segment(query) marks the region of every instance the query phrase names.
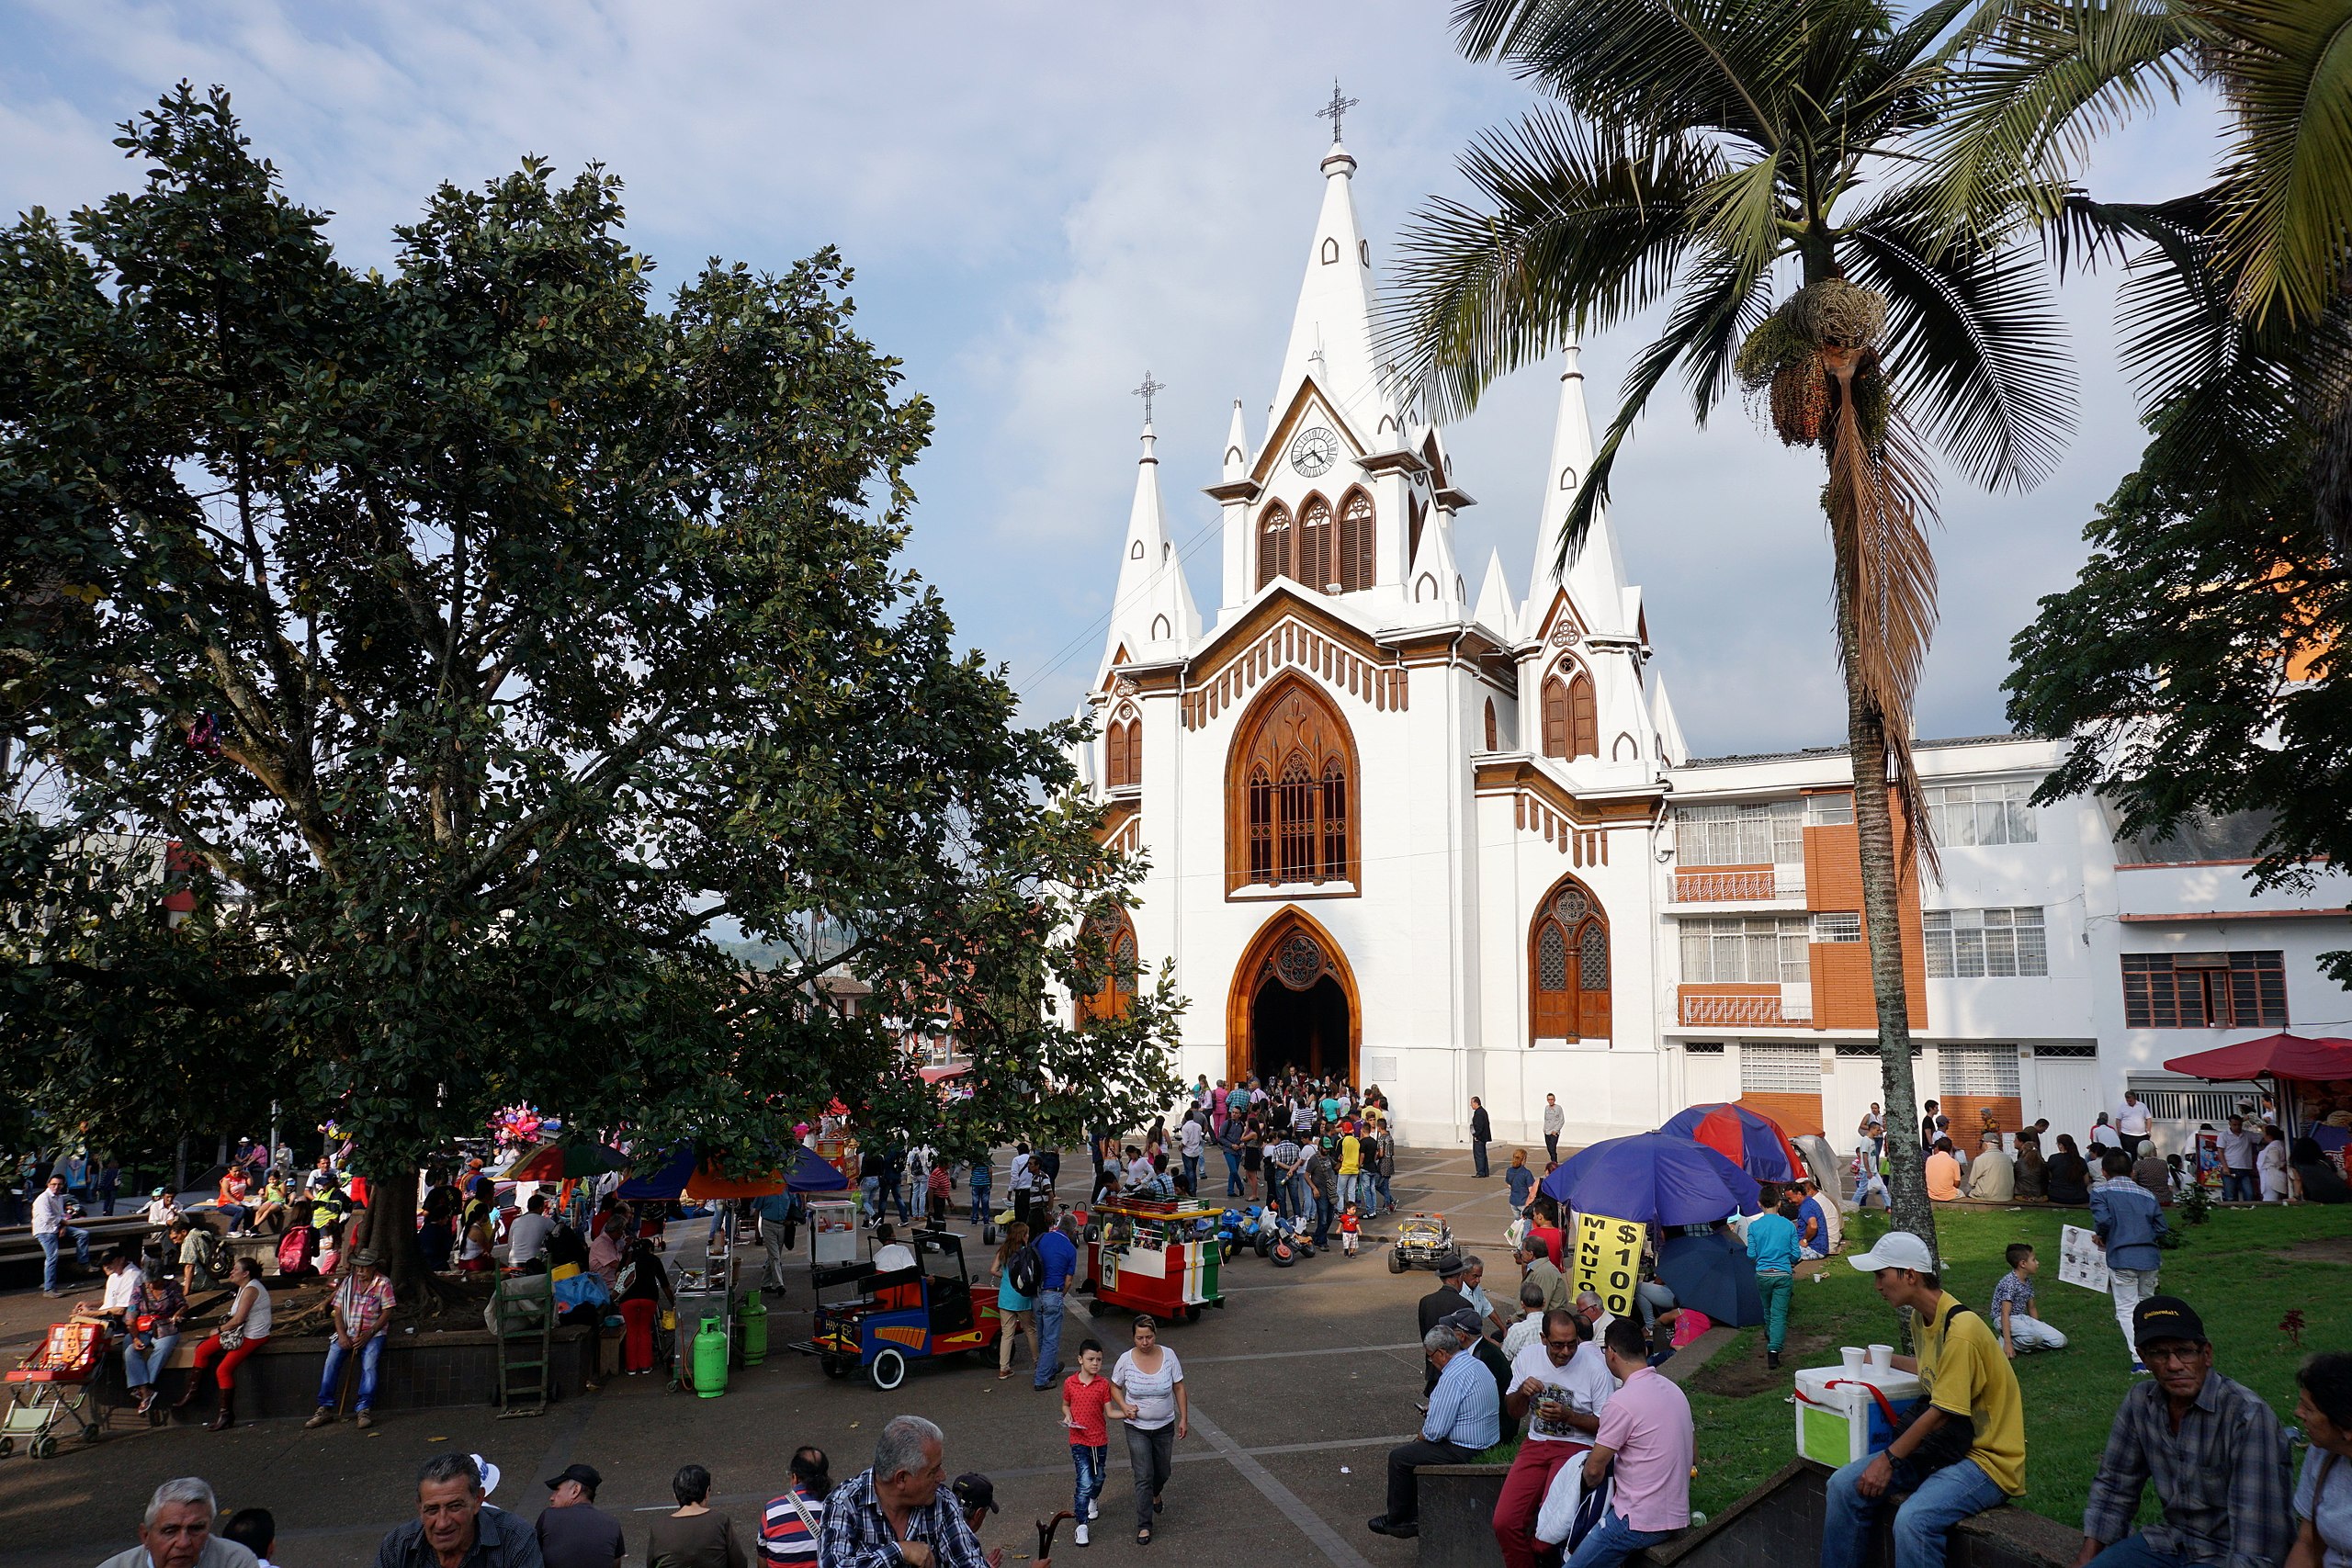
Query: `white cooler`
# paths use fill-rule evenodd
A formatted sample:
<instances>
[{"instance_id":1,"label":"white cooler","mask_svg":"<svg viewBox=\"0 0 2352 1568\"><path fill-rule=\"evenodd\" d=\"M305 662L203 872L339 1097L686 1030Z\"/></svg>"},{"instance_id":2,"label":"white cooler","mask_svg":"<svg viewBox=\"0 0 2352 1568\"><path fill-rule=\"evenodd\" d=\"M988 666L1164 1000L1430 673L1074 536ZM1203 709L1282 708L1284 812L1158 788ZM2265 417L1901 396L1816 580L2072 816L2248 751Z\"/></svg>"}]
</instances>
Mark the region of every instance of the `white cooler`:
<instances>
[{"instance_id":1,"label":"white cooler","mask_svg":"<svg viewBox=\"0 0 2352 1568\"><path fill-rule=\"evenodd\" d=\"M1795 1443L1798 1455L1837 1468L1888 1446L1894 1434L1870 1388L1873 1387L1897 1410L1925 1392L1917 1376L1896 1370L1848 1371L1842 1365L1798 1370L1794 1375Z\"/></svg>"}]
</instances>

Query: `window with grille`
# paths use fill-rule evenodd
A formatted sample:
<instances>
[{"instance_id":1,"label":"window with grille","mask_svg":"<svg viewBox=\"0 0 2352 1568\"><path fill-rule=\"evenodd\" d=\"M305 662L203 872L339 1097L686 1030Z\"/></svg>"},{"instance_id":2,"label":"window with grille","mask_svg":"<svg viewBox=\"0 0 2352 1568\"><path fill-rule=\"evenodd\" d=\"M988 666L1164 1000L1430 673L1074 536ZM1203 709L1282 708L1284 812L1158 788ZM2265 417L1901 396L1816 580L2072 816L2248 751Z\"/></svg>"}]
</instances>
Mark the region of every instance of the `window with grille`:
<instances>
[{"instance_id":1,"label":"window with grille","mask_svg":"<svg viewBox=\"0 0 2352 1568\"><path fill-rule=\"evenodd\" d=\"M1817 1094L1821 1093L1821 1065L1817 1048L1808 1045L1792 1045L1744 1043L1741 1048L1740 1077L1742 1092Z\"/></svg>"},{"instance_id":2,"label":"window with grille","mask_svg":"<svg viewBox=\"0 0 2352 1568\"><path fill-rule=\"evenodd\" d=\"M2203 1028L2283 1027L2289 1024L2282 952L2128 954L2121 956L2127 1028Z\"/></svg>"},{"instance_id":3,"label":"window with grille","mask_svg":"<svg viewBox=\"0 0 2352 1568\"><path fill-rule=\"evenodd\" d=\"M1597 920L1586 924L1580 942L1579 970L1579 988L1586 991L1606 990L1610 985L1606 932Z\"/></svg>"},{"instance_id":4,"label":"window with grille","mask_svg":"<svg viewBox=\"0 0 2352 1568\"><path fill-rule=\"evenodd\" d=\"M1677 862L1683 866L1803 864L1803 837L1806 807L1799 800L1757 804L1688 807L1677 808Z\"/></svg>"},{"instance_id":5,"label":"window with grille","mask_svg":"<svg viewBox=\"0 0 2352 1568\"><path fill-rule=\"evenodd\" d=\"M1810 982L1809 919L1803 916L1729 917L1681 920L1679 937L1683 984L1803 984Z\"/></svg>"},{"instance_id":6,"label":"window with grille","mask_svg":"<svg viewBox=\"0 0 2352 1568\"><path fill-rule=\"evenodd\" d=\"M1532 1034L1535 1038L1607 1039L1611 1032L1608 931L1603 913L1586 888L1570 877L1555 886L1537 910L1532 926Z\"/></svg>"},{"instance_id":7,"label":"window with grille","mask_svg":"<svg viewBox=\"0 0 2352 1568\"><path fill-rule=\"evenodd\" d=\"M1292 675L1280 681L1253 706L1236 742L1227 780L1239 797L1228 808L1228 888L1252 884L1306 884L1351 880L1356 858L1352 782L1357 761L1344 723L1323 697L1302 679ZM1140 779L1140 732L1131 738L1128 761Z\"/></svg>"},{"instance_id":8,"label":"window with grille","mask_svg":"<svg viewBox=\"0 0 2352 1568\"><path fill-rule=\"evenodd\" d=\"M1815 827L1852 825L1854 818L1853 797L1849 793L1812 795L1805 797L1805 825Z\"/></svg>"},{"instance_id":9,"label":"window with grille","mask_svg":"<svg viewBox=\"0 0 2352 1568\"><path fill-rule=\"evenodd\" d=\"M1823 912L1813 915L1811 936L1815 942L1839 944L1860 943L1862 938L1858 912Z\"/></svg>"},{"instance_id":10,"label":"window with grille","mask_svg":"<svg viewBox=\"0 0 2352 1568\"><path fill-rule=\"evenodd\" d=\"M1292 528L1290 513L1278 503L1269 508L1261 517L1258 540L1258 586L1261 589L1272 583L1277 578L1290 574L1292 568Z\"/></svg>"},{"instance_id":11,"label":"window with grille","mask_svg":"<svg viewBox=\"0 0 2352 1568\"><path fill-rule=\"evenodd\" d=\"M1926 972L1929 977L1999 977L2044 976L2048 974L2043 913L2039 908L1927 911L1922 916Z\"/></svg>"},{"instance_id":12,"label":"window with grille","mask_svg":"<svg viewBox=\"0 0 2352 1568\"><path fill-rule=\"evenodd\" d=\"M1940 1093L1947 1097L2017 1098L2020 1093L2017 1047L2013 1044L1967 1045L1946 1044L1939 1048Z\"/></svg>"},{"instance_id":13,"label":"window with grille","mask_svg":"<svg viewBox=\"0 0 2352 1568\"><path fill-rule=\"evenodd\" d=\"M1725 1052L1724 1044L1720 1042L1704 1043L1694 1042L1684 1044L1683 1049L1686 1055L1723 1055Z\"/></svg>"},{"instance_id":14,"label":"window with grille","mask_svg":"<svg viewBox=\"0 0 2352 1568\"><path fill-rule=\"evenodd\" d=\"M1564 991L1567 988L1566 940L1564 931L1555 923L1547 922L1540 933L1538 946L1538 985L1540 989L1551 992Z\"/></svg>"},{"instance_id":15,"label":"window with grille","mask_svg":"<svg viewBox=\"0 0 2352 1568\"><path fill-rule=\"evenodd\" d=\"M2038 834L2034 810L2028 803L2035 787L2030 780L1930 786L1927 792L1931 828L1938 843L1946 846L1984 846L2037 842Z\"/></svg>"}]
</instances>

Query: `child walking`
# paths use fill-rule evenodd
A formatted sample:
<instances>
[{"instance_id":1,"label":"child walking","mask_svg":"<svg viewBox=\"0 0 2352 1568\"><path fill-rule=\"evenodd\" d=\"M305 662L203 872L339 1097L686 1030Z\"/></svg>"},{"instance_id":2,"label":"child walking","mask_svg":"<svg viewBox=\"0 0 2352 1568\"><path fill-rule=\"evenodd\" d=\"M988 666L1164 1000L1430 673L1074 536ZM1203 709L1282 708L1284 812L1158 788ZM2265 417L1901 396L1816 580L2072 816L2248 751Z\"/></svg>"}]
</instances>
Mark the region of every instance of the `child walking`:
<instances>
[{"instance_id":1,"label":"child walking","mask_svg":"<svg viewBox=\"0 0 2352 1568\"><path fill-rule=\"evenodd\" d=\"M1067 1429L1076 1477L1073 1510L1076 1545L1089 1545L1088 1521L1099 1516L1099 1497L1104 1485L1107 1460L1107 1414L1116 1413L1124 1419L1132 1414L1102 1373L1104 1348L1092 1337L1084 1340L1078 1354L1078 1371L1063 1381L1061 1418Z\"/></svg>"},{"instance_id":2,"label":"child walking","mask_svg":"<svg viewBox=\"0 0 2352 1568\"><path fill-rule=\"evenodd\" d=\"M2011 1269L1996 1284L1991 1296L1992 1315L2006 1354L2010 1357L2038 1349L2064 1349L2068 1342L2063 1333L2040 1319L2036 1306L2034 1278L2040 1265L2033 1248L2026 1243L2009 1245L2005 1255Z\"/></svg>"},{"instance_id":3,"label":"child walking","mask_svg":"<svg viewBox=\"0 0 2352 1568\"><path fill-rule=\"evenodd\" d=\"M1352 1258L1357 1253L1360 1226L1357 1206L1352 1201L1347 1205L1340 1218L1340 1224L1342 1255Z\"/></svg>"}]
</instances>

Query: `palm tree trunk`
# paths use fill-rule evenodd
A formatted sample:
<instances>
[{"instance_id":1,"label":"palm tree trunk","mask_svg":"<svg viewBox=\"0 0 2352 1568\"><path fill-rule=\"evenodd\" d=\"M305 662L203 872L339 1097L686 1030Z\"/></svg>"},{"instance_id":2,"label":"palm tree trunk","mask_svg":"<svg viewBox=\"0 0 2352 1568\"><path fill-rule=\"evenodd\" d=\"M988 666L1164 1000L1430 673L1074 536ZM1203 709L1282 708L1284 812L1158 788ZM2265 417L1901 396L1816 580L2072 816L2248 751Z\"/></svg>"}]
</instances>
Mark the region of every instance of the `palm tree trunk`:
<instances>
[{"instance_id":1,"label":"palm tree trunk","mask_svg":"<svg viewBox=\"0 0 2352 1568\"><path fill-rule=\"evenodd\" d=\"M1919 1235L1939 1258L1917 1132L1918 1109L1913 1074L1899 910L1899 869L1889 801L1885 718L1863 688L1851 650L1853 631L1845 594L1840 594L1839 627L1849 703L1849 741L1853 777L1865 936L1870 949L1883 1090L1887 1110L1888 1184L1894 1224Z\"/></svg>"}]
</instances>

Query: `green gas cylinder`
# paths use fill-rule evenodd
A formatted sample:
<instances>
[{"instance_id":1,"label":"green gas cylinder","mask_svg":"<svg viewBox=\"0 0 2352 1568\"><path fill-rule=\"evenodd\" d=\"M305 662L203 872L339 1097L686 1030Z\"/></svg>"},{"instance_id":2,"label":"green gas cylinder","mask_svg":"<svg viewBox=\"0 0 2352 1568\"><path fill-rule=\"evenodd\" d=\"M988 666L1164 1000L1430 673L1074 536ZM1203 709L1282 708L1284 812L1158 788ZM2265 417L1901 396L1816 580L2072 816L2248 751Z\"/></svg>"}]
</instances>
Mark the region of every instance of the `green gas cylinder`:
<instances>
[{"instance_id":1,"label":"green gas cylinder","mask_svg":"<svg viewBox=\"0 0 2352 1568\"><path fill-rule=\"evenodd\" d=\"M762 1365L767 1348L768 1312L758 1293L754 1292L744 1300L738 1312L740 1340L742 1362L747 1367Z\"/></svg>"},{"instance_id":2,"label":"green gas cylinder","mask_svg":"<svg viewBox=\"0 0 2352 1568\"><path fill-rule=\"evenodd\" d=\"M718 1316L705 1316L691 1344L692 1383L700 1397L717 1397L724 1393L728 1375L729 1340Z\"/></svg>"}]
</instances>

